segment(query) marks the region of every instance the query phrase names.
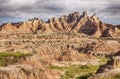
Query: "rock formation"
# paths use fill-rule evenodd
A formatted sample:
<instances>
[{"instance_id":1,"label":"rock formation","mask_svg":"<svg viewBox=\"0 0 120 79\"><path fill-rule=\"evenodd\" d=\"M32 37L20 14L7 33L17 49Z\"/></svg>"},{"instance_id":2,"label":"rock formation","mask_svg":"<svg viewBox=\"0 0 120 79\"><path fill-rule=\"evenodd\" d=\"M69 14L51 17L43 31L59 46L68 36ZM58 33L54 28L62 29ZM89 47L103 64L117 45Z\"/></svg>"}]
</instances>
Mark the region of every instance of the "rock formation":
<instances>
[{"instance_id":1,"label":"rock formation","mask_svg":"<svg viewBox=\"0 0 120 79\"><path fill-rule=\"evenodd\" d=\"M45 69L41 68L28 65L12 65L12 66L1 68L0 69L0 79L60 79L60 78L63 74L63 72L56 70Z\"/></svg>"},{"instance_id":2,"label":"rock formation","mask_svg":"<svg viewBox=\"0 0 120 79\"><path fill-rule=\"evenodd\" d=\"M97 72L96 71L96 75L90 77L87 79L94 79L107 78L105 79L111 78L119 74L120 74L120 51L118 51L118 52L114 54L106 64L100 66Z\"/></svg>"},{"instance_id":3,"label":"rock formation","mask_svg":"<svg viewBox=\"0 0 120 79\"><path fill-rule=\"evenodd\" d=\"M43 21L37 18L32 19L27 21L15 23L6 23L0 26L0 34L8 34L23 33L27 33L25 34L32 33L39 33L47 31L48 32L75 32L82 33L92 36L90 35L98 37L102 36L105 37L118 36L120 35L120 31L119 26L114 27L116 26L110 24L106 24L100 21L98 17L94 14L92 16L88 16L87 13L88 12L83 12L83 13L81 16L79 12L75 12L73 13L72 13L67 16L62 16L59 18L54 17L50 19L46 22Z\"/></svg>"},{"instance_id":4,"label":"rock formation","mask_svg":"<svg viewBox=\"0 0 120 79\"><path fill-rule=\"evenodd\" d=\"M68 15L64 15L58 18L54 17L45 22L45 21L42 20L37 18L31 19L27 21L15 23L5 23L0 26L0 66L6 66L4 67L0 67L0 79L60 79L60 77L64 75L68 75L71 76L70 72L65 71L67 70L66 68L70 66L77 65L77 66L82 65L83 69L79 71L84 71L84 69L88 68L87 65L101 65L97 72L94 76L89 77L89 79L97 79L97 77L102 76L103 78L115 73L114 75L118 73L120 73L120 51L120 38L120 25L116 25L106 24L100 21L98 17L94 13L92 16L88 16L87 12L83 12L83 14L80 14L79 12L75 12ZM102 58L108 57L112 58L105 64L101 66ZM29 54L29 56L27 55L23 57L16 57L18 53L27 54ZM16 53L15 56L6 56L6 51L8 55L11 53ZM75 74L74 79L79 76L79 74ZM56 69L56 67L57 68L63 71L60 71ZM55 68L56 70L55 70L51 68ZM64 68L59 68L59 67L63 67ZM90 69L92 70L95 68L91 69L91 66ZM77 70L76 67L75 70ZM105 38L108 37L110 38ZM65 78L68 79L70 78Z\"/></svg>"},{"instance_id":5,"label":"rock formation","mask_svg":"<svg viewBox=\"0 0 120 79\"><path fill-rule=\"evenodd\" d=\"M102 41L96 41L95 43L95 41L87 44L85 48L87 51L87 53L98 56L103 56L101 55L106 56L113 54L115 54L113 53L119 51L120 47L120 43L116 41L110 40L104 41L100 40ZM114 50L113 48L114 46Z\"/></svg>"},{"instance_id":6,"label":"rock formation","mask_svg":"<svg viewBox=\"0 0 120 79\"><path fill-rule=\"evenodd\" d=\"M59 61L70 61L74 62L79 61L84 61L84 63L87 59L91 60L89 59L94 59L94 57L92 56L81 53L80 53L72 48L75 48L73 46L69 46L68 44L67 49L68 50L64 50L62 53L58 58Z\"/></svg>"}]
</instances>

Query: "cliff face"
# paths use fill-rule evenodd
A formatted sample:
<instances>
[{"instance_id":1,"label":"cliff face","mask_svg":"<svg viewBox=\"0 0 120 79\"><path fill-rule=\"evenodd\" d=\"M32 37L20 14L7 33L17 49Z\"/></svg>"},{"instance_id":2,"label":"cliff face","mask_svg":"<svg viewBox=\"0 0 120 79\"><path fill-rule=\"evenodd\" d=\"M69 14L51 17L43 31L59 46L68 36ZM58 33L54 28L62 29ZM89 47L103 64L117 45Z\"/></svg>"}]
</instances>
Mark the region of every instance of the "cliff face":
<instances>
[{"instance_id":1,"label":"cliff face","mask_svg":"<svg viewBox=\"0 0 120 79\"><path fill-rule=\"evenodd\" d=\"M91 16L88 16L86 12L82 12L84 13L80 15L80 13L79 12L75 12L73 13L72 13L67 16L61 16L60 18L56 18L56 17L50 19L46 22L43 21L37 18L32 19L24 22L14 23L8 23L1 25L0 29L0 33L5 34L23 33L39 33L47 31L48 32L74 32L83 33L89 35L98 36L96 37L105 36L103 37L112 36L116 36L120 35L120 31L119 26L117 26L115 27L114 25L102 23L99 19L95 14Z\"/></svg>"}]
</instances>

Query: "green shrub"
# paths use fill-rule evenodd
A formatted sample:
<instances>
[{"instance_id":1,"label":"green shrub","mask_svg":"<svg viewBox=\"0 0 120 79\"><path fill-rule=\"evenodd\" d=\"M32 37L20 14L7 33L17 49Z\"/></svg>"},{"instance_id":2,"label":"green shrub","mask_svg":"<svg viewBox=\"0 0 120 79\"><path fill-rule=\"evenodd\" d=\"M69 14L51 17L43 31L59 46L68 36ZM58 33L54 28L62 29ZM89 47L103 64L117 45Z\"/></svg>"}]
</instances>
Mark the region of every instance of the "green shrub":
<instances>
[{"instance_id":1,"label":"green shrub","mask_svg":"<svg viewBox=\"0 0 120 79\"><path fill-rule=\"evenodd\" d=\"M120 74L116 75L110 79L120 79Z\"/></svg>"},{"instance_id":2,"label":"green shrub","mask_svg":"<svg viewBox=\"0 0 120 79\"><path fill-rule=\"evenodd\" d=\"M89 66L87 65L82 65L81 64L80 69L89 69Z\"/></svg>"},{"instance_id":3,"label":"green shrub","mask_svg":"<svg viewBox=\"0 0 120 79\"><path fill-rule=\"evenodd\" d=\"M5 66L5 60L4 59L0 59L0 66Z\"/></svg>"},{"instance_id":4,"label":"green shrub","mask_svg":"<svg viewBox=\"0 0 120 79\"><path fill-rule=\"evenodd\" d=\"M18 58L21 57L29 55L28 54L17 52L9 53L11 52L0 52L0 58L5 57L13 56Z\"/></svg>"},{"instance_id":5,"label":"green shrub","mask_svg":"<svg viewBox=\"0 0 120 79\"><path fill-rule=\"evenodd\" d=\"M10 52L12 53L8 52L0 52L0 66L2 67L7 65L8 64L13 64L17 62L18 60L19 62L19 58L28 56L29 55L31 54L27 54L18 52Z\"/></svg>"},{"instance_id":6,"label":"green shrub","mask_svg":"<svg viewBox=\"0 0 120 79\"><path fill-rule=\"evenodd\" d=\"M64 77L63 75L61 79L67 79L71 78L71 79L75 77L77 75L78 75L77 79L87 79L88 76L92 74L93 74L98 70L99 66L87 65L72 65L70 66L59 67L57 66L52 66L48 67L51 69L55 69L60 70L65 72L65 73Z\"/></svg>"}]
</instances>

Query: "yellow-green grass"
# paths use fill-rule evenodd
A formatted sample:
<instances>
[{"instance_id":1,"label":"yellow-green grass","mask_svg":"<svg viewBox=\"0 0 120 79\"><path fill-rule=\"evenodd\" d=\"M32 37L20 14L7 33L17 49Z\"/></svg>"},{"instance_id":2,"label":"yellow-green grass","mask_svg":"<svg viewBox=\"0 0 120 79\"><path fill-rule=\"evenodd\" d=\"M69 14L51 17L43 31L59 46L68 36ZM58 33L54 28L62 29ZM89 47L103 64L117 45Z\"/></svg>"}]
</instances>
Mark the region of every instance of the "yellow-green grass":
<instances>
[{"instance_id":1,"label":"yellow-green grass","mask_svg":"<svg viewBox=\"0 0 120 79\"><path fill-rule=\"evenodd\" d=\"M97 66L93 65L72 65L70 66L61 67L55 66L51 66L48 68L53 69L60 70L65 72L65 75L62 76L61 79L71 79L69 78L74 79L72 78L81 79L87 79L88 76L92 74L93 74L98 70L99 66L95 65Z\"/></svg>"},{"instance_id":2,"label":"yellow-green grass","mask_svg":"<svg viewBox=\"0 0 120 79\"><path fill-rule=\"evenodd\" d=\"M27 54L18 52L0 52L0 67L7 66L9 64L13 64L17 62L18 62L21 57L25 57L31 54Z\"/></svg>"}]
</instances>

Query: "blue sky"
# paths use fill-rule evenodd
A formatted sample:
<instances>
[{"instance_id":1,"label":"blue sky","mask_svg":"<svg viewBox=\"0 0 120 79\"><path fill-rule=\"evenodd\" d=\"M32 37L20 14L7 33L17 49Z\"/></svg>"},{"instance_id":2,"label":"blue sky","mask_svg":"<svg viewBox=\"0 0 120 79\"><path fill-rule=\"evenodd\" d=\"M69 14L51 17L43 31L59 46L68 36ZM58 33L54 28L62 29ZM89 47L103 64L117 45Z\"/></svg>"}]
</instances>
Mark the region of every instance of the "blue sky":
<instances>
[{"instance_id":1,"label":"blue sky","mask_svg":"<svg viewBox=\"0 0 120 79\"><path fill-rule=\"evenodd\" d=\"M81 15L83 11L87 11L89 15L96 13L96 14L103 22L107 23L116 24L120 24L120 1L118 0L0 0L0 24L4 23L5 22L14 22L23 21L34 17L38 17L44 20L48 19L55 16L58 17L62 15L66 15L70 13L72 13L76 11L81 13Z\"/></svg>"}]
</instances>

